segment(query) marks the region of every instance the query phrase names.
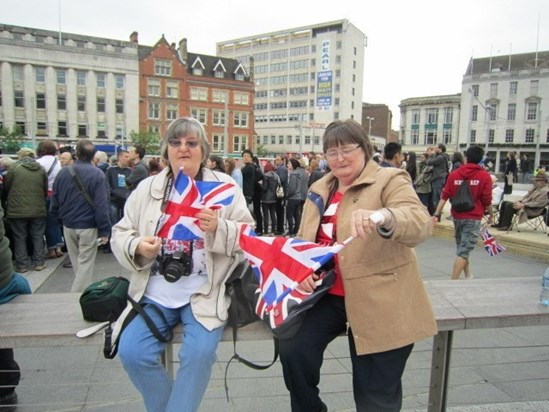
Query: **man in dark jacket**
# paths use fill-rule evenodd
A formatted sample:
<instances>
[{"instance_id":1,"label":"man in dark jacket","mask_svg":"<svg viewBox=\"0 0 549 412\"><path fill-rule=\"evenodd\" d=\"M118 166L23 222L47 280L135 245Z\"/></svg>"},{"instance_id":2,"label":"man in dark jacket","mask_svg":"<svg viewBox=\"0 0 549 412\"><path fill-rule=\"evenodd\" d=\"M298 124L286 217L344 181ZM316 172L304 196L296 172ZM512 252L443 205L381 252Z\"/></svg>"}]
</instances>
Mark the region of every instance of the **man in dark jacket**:
<instances>
[{"instance_id":1,"label":"man in dark jacket","mask_svg":"<svg viewBox=\"0 0 549 412\"><path fill-rule=\"evenodd\" d=\"M126 179L126 183L129 189L133 192L140 182L149 176L149 169L147 164L144 160L145 153L145 149L140 145L136 145L130 148L129 154L132 168L130 176Z\"/></svg>"},{"instance_id":2,"label":"man in dark jacket","mask_svg":"<svg viewBox=\"0 0 549 412\"><path fill-rule=\"evenodd\" d=\"M106 176L110 191L110 212L111 222L113 225L121 219L123 215L123 209L126 201L130 193L130 190L127 186L126 181L131 173L129 152L125 150L119 150L117 154L117 164L108 168L106 172Z\"/></svg>"},{"instance_id":3,"label":"man in dark jacket","mask_svg":"<svg viewBox=\"0 0 549 412\"><path fill-rule=\"evenodd\" d=\"M48 192L47 174L43 167L34 159L34 151L23 147L18 153L19 160L8 170L4 184L4 189L7 194L7 201L6 216L13 234L16 271L21 273L28 272L28 259L27 238L31 239L33 248L32 255L34 269L39 271L45 269L44 239L46 224L46 200Z\"/></svg>"},{"instance_id":4,"label":"man in dark jacket","mask_svg":"<svg viewBox=\"0 0 549 412\"><path fill-rule=\"evenodd\" d=\"M69 255L75 274L75 279L71 288L71 292L81 292L90 284L92 280L98 243L105 244L110 236L111 226L109 215L109 191L105 174L92 163L96 150L94 145L88 139L82 139L77 143L76 150L77 160L73 166L62 168L54 181L53 192L50 210L61 221ZM78 188L78 180L71 175L71 168L82 183L83 191Z\"/></svg>"},{"instance_id":5,"label":"man in dark jacket","mask_svg":"<svg viewBox=\"0 0 549 412\"><path fill-rule=\"evenodd\" d=\"M432 200L434 208L436 208L440 199L442 190L445 184L449 171L449 158L446 152L445 144L439 143L435 149L435 154L429 158L426 162L428 166L433 166L431 183L432 187Z\"/></svg>"},{"instance_id":6,"label":"man in dark jacket","mask_svg":"<svg viewBox=\"0 0 549 412\"><path fill-rule=\"evenodd\" d=\"M483 160L484 150L479 146L470 146L466 152L466 164L454 171L449 175L435 212L432 218L435 224L438 220L446 201L453 198L457 195L459 187L467 180L474 203L474 207L470 210L458 212L452 208L451 213L454 222L457 251L451 277L452 280L457 280L463 271L466 279L472 278L469 263L469 254L475 246L479 235L480 223L486 211L488 215L488 223L493 222L492 197L492 180L489 174L478 164Z\"/></svg>"},{"instance_id":7,"label":"man in dark jacket","mask_svg":"<svg viewBox=\"0 0 549 412\"><path fill-rule=\"evenodd\" d=\"M281 184L283 188L285 196L286 196L288 185L288 171L282 156L277 156L274 160L275 169L275 173L279 176ZM285 211L285 197L283 198L277 198L275 207L276 211L277 225L275 235L281 235L284 233Z\"/></svg>"}]
</instances>

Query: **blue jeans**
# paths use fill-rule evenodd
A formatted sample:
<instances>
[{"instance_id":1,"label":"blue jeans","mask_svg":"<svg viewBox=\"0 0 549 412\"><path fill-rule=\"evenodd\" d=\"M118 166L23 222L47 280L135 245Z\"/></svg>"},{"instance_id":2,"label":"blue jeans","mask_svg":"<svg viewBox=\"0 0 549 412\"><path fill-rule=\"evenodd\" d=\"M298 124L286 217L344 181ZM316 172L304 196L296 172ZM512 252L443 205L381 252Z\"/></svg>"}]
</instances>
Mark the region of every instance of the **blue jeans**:
<instances>
[{"instance_id":1,"label":"blue jeans","mask_svg":"<svg viewBox=\"0 0 549 412\"><path fill-rule=\"evenodd\" d=\"M46 201L47 213L45 234L46 238L46 242L48 250L55 249L63 245L62 231L61 226L58 219L53 218L49 211L50 202L50 198L47 198Z\"/></svg>"},{"instance_id":2,"label":"blue jeans","mask_svg":"<svg viewBox=\"0 0 549 412\"><path fill-rule=\"evenodd\" d=\"M445 184L445 178L441 178L431 182L432 190L432 200L434 208L436 209L440 200L441 194Z\"/></svg>"},{"instance_id":3,"label":"blue jeans","mask_svg":"<svg viewBox=\"0 0 549 412\"><path fill-rule=\"evenodd\" d=\"M115 225L123 216L123 206L121 207L113 203L110 203L110 215L111 225Z\"/></svg>"},{"instance_id":4,"label":"blue jeans","mask_svg":"<svg viewBox=\"0 0 549 412\"><path fill-rule=\"evenodd\" d=\"M184 332L184 338L179 353L180 366L177 372L175 380L170 377L160 362L160 355L166 350L166 344L158 341L151 332L141 316L137 316L122 333L119 344L119 353L122 363L132 382L141 394L148 412L182 412L198 410L201 401L210 379L212 367L216 360L216 350L223 331L223 326L209 331L195 319L190 304L176 309L167 308L155 303L162 311L168 324L149 306L145 306L145 310L163 335L177 324L182 323ZM143 298L141 303L153 303L149 299Z\"/></svg>"}]
</instances>

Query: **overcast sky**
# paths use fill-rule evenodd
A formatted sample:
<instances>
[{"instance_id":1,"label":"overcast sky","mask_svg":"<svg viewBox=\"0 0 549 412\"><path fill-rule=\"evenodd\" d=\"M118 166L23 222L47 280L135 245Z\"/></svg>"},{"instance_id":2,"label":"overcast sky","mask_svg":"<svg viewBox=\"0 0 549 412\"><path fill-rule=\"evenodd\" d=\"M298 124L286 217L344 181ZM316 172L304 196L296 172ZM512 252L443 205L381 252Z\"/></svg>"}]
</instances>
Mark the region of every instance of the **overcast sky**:
<instances>
[{"instance_id":1,"label":"overcast sky","mask_svg":"<svg viewBox=\"0 0 549 412\"><path fill-rule=\"evenodd\" d=\"M463 74L471 56L482 57L519 53L549 50L549 0L466 0L456 1L432 0L387 0L383 1L347 0L213 0L207 1L167 0L0 0L0 23L52 30L61 30L65 32L124 40L128 40L131 31L139 31L139 44L152 45L164 34L169 42L177 42L185 36L188 40L188 48L190 52L215 55L215 42L346 18L368 37L365 55L363 102L388 104L393 113L393 129L399 129L399 104L401 100L412 97L460 93Z\"/></svg>"}]
</instances>

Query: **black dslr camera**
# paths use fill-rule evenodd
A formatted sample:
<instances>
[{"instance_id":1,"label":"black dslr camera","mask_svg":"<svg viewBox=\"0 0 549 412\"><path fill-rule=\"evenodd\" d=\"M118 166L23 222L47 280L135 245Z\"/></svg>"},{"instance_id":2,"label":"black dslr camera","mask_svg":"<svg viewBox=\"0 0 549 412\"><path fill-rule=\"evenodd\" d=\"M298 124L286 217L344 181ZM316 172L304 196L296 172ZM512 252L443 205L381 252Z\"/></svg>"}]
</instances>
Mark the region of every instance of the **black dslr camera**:
<instances>
[{"instance_id":1,"label":"black dslr camera","mask_svg":"<svg viewBox=\"0 0 549 412\"><path fill-rule=\"evenodd\" d=\"M158 257L158 273L164 276L165 280L168 282L173 283L179 280L183 276L189 276L192 272L193 265L191 256L182 252L177 252L172 255L162 255Z\"/></svg>"}]
</instances>

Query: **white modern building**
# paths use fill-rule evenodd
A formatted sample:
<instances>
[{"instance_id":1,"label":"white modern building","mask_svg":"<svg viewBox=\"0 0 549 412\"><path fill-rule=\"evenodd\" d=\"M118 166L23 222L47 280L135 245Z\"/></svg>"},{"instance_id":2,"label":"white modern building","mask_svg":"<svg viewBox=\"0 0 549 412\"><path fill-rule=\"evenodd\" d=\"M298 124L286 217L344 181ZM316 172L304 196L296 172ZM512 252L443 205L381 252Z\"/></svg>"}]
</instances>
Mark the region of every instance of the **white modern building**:
<instances>
[{"instance_id":1,"label":"white modern building","mask_svg":"<svg viewBox=\"0 0 549 412\"><path fill-rule=\"evenodd\" d=\"M51 139L61 144L73 144L79 138L85 137L90 139L103 150L112 152L115 144L122 142L131 131L138 131L139 119L139 72L137 44L116 40L0 24L0 126L10 129L17 127L33 142L41 138Z\"/></svg>"},{"instance_id":2,"label":"white modern building","mask_svg":"<svg viewBox=\"0 0 549 412\"><path fill-rule=\"evenodd\" d=\"M496 171L503 171L504 161L508 151L514 151L521 155L526 154L531 161L530 169L540 165L549 166L549 51L540 52L479 58L471 59L462 82L460 137L459 145L462 150L470 144L478 144L484 146L491 157L496 160Z\"/></svg>"},{"instance_id":3,"label":"white modern building","mask_svg":"<svg viewBox=\"0 0 549 412\"><path fill-rule=\"evenodd\" d=\"M367 36L345 19L325 23L261 34L217 43L217 56L238 59L255 79L255 102L254 106L256 143L263 146L269 153L301 153L322 150L321 137L326 126L334 120L352 118L361 123L364 53Z\"/></svg>"}]
</instances>

